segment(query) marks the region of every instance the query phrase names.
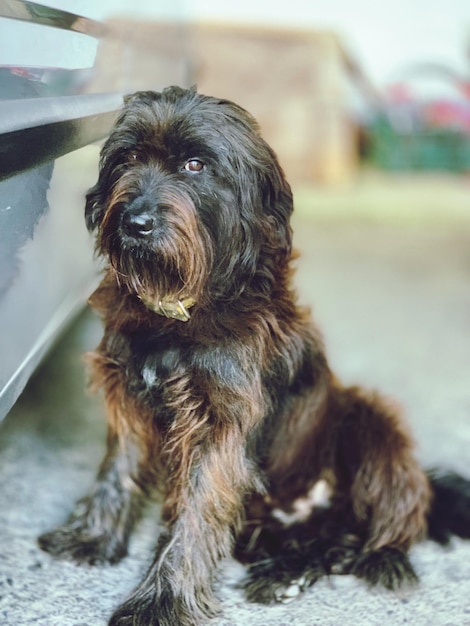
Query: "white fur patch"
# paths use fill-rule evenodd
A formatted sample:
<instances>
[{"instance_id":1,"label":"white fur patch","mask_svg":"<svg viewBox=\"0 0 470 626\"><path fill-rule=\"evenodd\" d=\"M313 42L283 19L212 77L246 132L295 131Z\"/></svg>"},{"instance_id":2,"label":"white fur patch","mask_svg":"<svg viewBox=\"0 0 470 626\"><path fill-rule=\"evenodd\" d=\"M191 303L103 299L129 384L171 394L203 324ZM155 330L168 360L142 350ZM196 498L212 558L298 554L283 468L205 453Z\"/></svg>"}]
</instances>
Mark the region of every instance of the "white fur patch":
<instances>
[{"instance_id":1,"label":"white fur patch","mask_svg":"<svg viewBox=\"0 0 470 626\"><path fill-rule=\"evenodd\" d=\"M292 502L292 511L288 512L282 509L278 508L273 509L272 514L276 519L286 526L296 523L304 521L309 517L315 508L328 508L330 505L330 500L332 493L332 489L326 480L322 479L314 484L304 497L298 498Z\"/></svg>"}]
</instances>

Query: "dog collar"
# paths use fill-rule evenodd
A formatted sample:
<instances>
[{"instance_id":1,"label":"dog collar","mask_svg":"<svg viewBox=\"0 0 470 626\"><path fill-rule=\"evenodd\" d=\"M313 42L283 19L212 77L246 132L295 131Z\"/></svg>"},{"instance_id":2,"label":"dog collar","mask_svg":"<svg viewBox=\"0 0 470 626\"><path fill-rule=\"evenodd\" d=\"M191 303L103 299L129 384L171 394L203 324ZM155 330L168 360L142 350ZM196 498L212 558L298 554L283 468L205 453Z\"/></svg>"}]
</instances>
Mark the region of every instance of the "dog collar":
<instances>
[{"instance_id":1,"label":"dog collar","mask_svg":"<svg viewBox=\"0 0 470 626\"><path fill-rule=\"evenodd\" d=\"M149 309L154 312L167 318L179 320L180 321L187 322L190 318L189 308L196 304L195 300L191 297L181 298L183 299L173 300L168 297L164 297L156 302L143 296L139 296L139 298L145 305Z\"/></svg>"}]
</instances>

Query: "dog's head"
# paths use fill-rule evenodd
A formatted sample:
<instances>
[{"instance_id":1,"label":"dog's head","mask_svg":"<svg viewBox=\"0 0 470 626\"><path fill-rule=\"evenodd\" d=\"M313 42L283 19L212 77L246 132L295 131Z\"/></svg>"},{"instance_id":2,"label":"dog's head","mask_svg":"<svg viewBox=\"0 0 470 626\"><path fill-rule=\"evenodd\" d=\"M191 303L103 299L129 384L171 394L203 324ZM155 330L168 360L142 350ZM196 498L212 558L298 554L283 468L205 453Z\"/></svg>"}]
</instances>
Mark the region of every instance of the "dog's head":
<instances>
[{"instance_id":1,"label":"dog's head","mask_svg":"<svg viewBox=\"0 0 470 626\"><path fill-rule=\"evenodd\" d=\"M287 265L291 250L290 215L292 211L292 195L283 173L272 150L260 136L257 124L247 112L231 102L201 95L195 91L172 87L160 92L139 92L126 98L125 106L101 153L99 180L87 195L86 220L89 229L97 232L97 251L106 256L120 281L139 296L152 299L190 297L200 302L236 298L250 285L261 292L272 288L279 270Z\"/></svg>"}]
</instances>

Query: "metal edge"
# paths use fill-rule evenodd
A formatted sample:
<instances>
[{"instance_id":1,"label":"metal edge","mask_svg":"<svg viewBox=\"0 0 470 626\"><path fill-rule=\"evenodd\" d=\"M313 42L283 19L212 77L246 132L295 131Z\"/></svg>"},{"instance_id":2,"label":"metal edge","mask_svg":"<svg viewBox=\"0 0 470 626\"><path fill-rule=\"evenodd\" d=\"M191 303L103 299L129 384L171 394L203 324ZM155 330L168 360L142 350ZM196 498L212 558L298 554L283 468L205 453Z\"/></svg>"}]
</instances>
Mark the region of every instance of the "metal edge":
<instances>
[{"instance_id":1,"label":"metal edge","mask_svg":"<svg viewBox=\"0 0 470 626\"><path fill-rule=\"evenodd\" d=\"M107 30L103 24L97 21L65 11L24 0L0 0L0 17L53 27L58 29L72 31L96 38L100 38L106 34Z\"/></svg>"},{"instance_id":2,"label":"metal edge","mask_svg":"<svg viewBox=\"0 0 470 626\"><path fill-rule=\"evenodd\" d=\"M104 93L102 94L86 94L75 96L62 96L0 101L0 135L35 127L87 117L93 115L117 111L123 106L123 94L117 93Z\"/></svg>"}]
</instances>

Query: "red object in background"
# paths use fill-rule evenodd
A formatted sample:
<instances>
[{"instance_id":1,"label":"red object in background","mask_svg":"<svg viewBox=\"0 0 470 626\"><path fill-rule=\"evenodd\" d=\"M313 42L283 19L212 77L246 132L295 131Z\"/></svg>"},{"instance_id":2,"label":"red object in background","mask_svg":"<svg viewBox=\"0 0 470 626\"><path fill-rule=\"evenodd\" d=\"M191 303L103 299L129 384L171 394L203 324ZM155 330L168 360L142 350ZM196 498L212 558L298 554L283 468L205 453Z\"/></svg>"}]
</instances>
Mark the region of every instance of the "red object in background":
<instances>
[{"instance_id":1,"label":"red object in background","mask_svg":"<svg viewBox=\"0 0 470 626\"><path fill-rule=\"evenodd\" d=\"M431 102L427 104L423 107L423 115L426 123L434 127L454 129L461 132L470 133L470 103L463 101L452 101L443 99Z\"/></svg>"},{"instance_id":2,"label":"red object in background","mask_svg":"<svg viewBox=\"0 0 470 626\"><path fill-rule=\"evenodd\" d=\"M459 81L457 86L466 99L470 100L470 82L464 81Z\"/></svg>"},{"instance_id":3,"label":"red object in background","mask_svg":"<svg viewBox=\"0 0 470 626\"><path fill-rule=\"evenodd\" d=\"M394 83L386 87L386 98L393 103L405 103L412 102L414 98L412 90L408 84L402 83Z\"/></svg>"},{"instance_id":4,"label":"red object in background","mask_svg":"<svg viewBox=\"0 0 470 626\"><path fill-rule=\"evenodd\" d=\"M433 128L454 130L466 134L470 134L470 82L462 80L458 80L455 85L460 96L456 93L456 99L444 98L435 99L428 101L420 101L419 97L414 93L412 85L407 82L397 82L388 86L386 90L386 99L392 106L397 105L416 104L420 117L426 126Z\"/></svg>"}]
</instances>

